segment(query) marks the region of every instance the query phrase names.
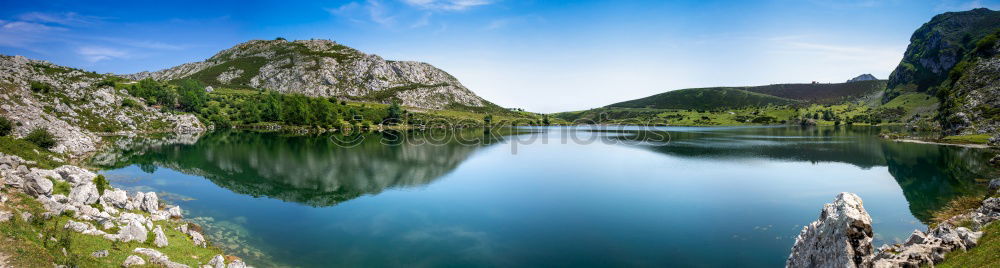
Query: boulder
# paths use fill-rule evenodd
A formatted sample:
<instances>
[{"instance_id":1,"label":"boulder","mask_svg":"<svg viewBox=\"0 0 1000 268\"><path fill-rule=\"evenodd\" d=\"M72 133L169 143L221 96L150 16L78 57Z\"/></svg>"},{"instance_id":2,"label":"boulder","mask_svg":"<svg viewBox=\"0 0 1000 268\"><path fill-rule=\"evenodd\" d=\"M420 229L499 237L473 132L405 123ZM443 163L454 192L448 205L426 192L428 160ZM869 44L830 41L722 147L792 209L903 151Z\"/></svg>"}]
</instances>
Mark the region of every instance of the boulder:
<instances>
[{"instance_id":1,"label":"boulder","mask_svg":"<svg viewBox=\"0 0 1000 268\"><path fill-rule=\"evenodd\" d=\"M99 199L100 195L97 188L95 184L91 183L81 183L73 187L70 193L69 198L72 202L76 202L88 205L96 203Z\"/></svg>"},{"instance_id":2,"label":"boulder","mask_svg":"<svg viewBox=\"0 0 1000 268\"><path fill-rule=\"evenodd\" d=\"M74 185L76 185L87 182L92 182L93 178L97 176L96 174L88 170L84 169L80 167L69 165L64 165L52 170L61 176L62 179Z\"/></svg>"},{"instance_id":3,"label":"boulder","mask_svg":"<svg viewBox=\"0 0 1000 268\"><path fill-rule=\"evenodd\" d=\"M141 222L137 221L129 221L128 224L121 228L117 236L118 240L125 242L133 241L144 242L147 240L148 232L145 226Z\"/></svg>"},{"instance_id":4,"label":"boulder","mask_svg":"<svg viewBox=\"0 0 1000 268\"><path fill-rule=\"evenodd\" d=\"M132 251L137 254L145 255L150 259L150 263L157 264L164 266L168 268L176 268L189 267L189 266L182 264L170 261L168 256L159 252L154 249L142 248L137 248Z\"/></svg>"},{"instance_id":5,"label":"boulder","mask_svg":"<svg viewBox=\"0 0 1000 268\"><path fill-rule=\"evenodd\" d=\"M216 255L208 262L208 266L212 268L225 268L224 257L221 255Z\"/></svg>"},{"instance_id":6,"label":"boulder","mask_svg":"<svg viewBox=\"0 0 1000 268\"><path fill-rule=\"evenodd\" d=\"M167 238L162 229L161 226L155 226L157 227L153 230L154 236L154 245L155 245L160 248L168 246L168 242Z\"/></svg>"},{"instance_id":7,"label":"boulder","mask_svg":"<svg viewBox=\"0 0 1000 268\"><path fill-rule=\"evenodd\" d=\"M989 189L993 191L1000 191L1000 179L992 179L989 183Z\"/></svg>"},{"instance_id":8,"label":"boulder","mask_svg":"<svg viewBox=\"0 0 1000 268\"><path fill-rule=\"evenodd\" d=\"M145 194L145 195L140 208L144 211L151 213L159 210L159 203L158 198L155 192L149 192Z\"/></svg>"},{"instance_id":9,"label":"boulder","mask_svg":"<svg viewBox=\"0 0 1000 268\"><path fill-rule=\"evenodd\" d=\"M226 266L226 268L246 268L246 264L241 260L238 259L233 261Z\"/></svg>"},{"instance_id":10,"label":"boulder","mask_svg":"<svg viewBox=\"0 0 1000 268\"><path fill-rule=\"evenodd\" d=\"M825 204L819 219L805 226L797 238L786 263L786 267L870 267L874 251L872 244L873 234L871 226L871 218L864 208L861 198L854 194L845 192L838 195L833 203Z\"/></svg>"},{"instance_id":11,"label":"boulder","mask_svg":"<svg viewBox=\"0 0 1000 268\"><path fill-rule=\"evenodd\" d=\"M53 189L53 183L48 179L44 177L40 176L29 176L24 183L24 191L30 195L37 197L40 196L48 196L52 193Z\"/></svg>"},{"instance_id":12,"label":"boulder","mask_svg":"<svg viewBox=\"0 0 1000 268\"><path fill-rule=\"evenodd\" d=\"M206 247L206 241L202 235L198 232L193 230L189 230L188 234L192 237L193 244L197 246Z\"/></svg>"},{"instance_id":13,"label":"boulder","mask_svg":"<svg viewBox=\"0 0 1000 268\"><path fill-rule=\"evenodd\" d=\"M125 260L122 265L123 267L138 266L145 265L146 263L141 257L134 255L129 255Z\"/></svg>"},{"instance_id":14,"label":"boulder","mask_svg":"<svg viewBox=\"0 0 1000 268\"><path fill-rule=\"evenodd\" d=\"M14 214L10 212L6 211L0 211L0 222L6 222L13 218Z\"/></svg>"},{"instance_id":15,"label":"boulder","mask_svg":"<svg viewBox=\"0 0 1000 268\"><path fill-rule=\"evenodd\" d=\"M129 202L126 191L118 189L113 190L109 189L105 190L104 194L101 199L107 204L119 208L124 209Z\"/></svg>"},{"instance_id":16,"label":"boulder","mask_svg":"<svg viewBox=\"0 0 1000 268\"><path fill-rule=\"evenodd\" d=\"M183 216L181 209L179 206L172 206L174 207L170 207L167 211L170 217L179 218Z\"/></svg>"}]
</instances>

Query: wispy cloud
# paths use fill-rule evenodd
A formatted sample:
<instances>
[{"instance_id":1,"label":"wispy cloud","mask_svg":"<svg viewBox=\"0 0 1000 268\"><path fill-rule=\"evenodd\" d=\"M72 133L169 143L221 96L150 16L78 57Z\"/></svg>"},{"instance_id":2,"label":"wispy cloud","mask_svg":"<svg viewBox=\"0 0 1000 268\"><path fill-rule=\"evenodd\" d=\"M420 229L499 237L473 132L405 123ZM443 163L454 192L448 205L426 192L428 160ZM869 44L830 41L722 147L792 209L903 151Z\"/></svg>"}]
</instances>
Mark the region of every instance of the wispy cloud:
<instances>
[{"instance_id":1,"label":"wispy cloud","mask_svg":"<svg viewBox=\"0 0 1000 268\"><path fill-rule=\"evenodd\" d=\"M401 0L405 3L409 5L424 9L433 10L460 11L475 7L492 4L493 0Z\"/></svg>"},{"instance_id":2,"label":"wispy cloud","mask_svg":"<svg viewBox=\"0 0 1000 268\"><path fill-rule=\"evenodd\" d=\"M66 30L65 28L50 26L42 24L30 22L22 21L14 21L12 22L1 22L3 30L8 31L31 32L37 33L40 32L58 31L62 31Z\"/></svg>"},{"instance_id":3,"label":"wispy cloud","mask_svg":"<svg viewBox=\"0 0 1000 268\"><path fill-rule=\"evenodd\" d=\"M18 19L26 21L55 24L77 26L97 23L103 20L102 17L82 15L75 12L49 13L41 12L30 12L19 15Z\"/></svg>"},{"instance_id":4,"label":"wispy cloud","mask_svg":"<svg viewBox=\"0 0 1000 268\"><path fill-rule=\"evenodd\" d=\"M386 5L382 2L378 0L369 0L362 4L355 2L351 2L336 8L326 8L325 10L333 16L344 18L357 23L370 22L384 26L392 26L396 24L396 17L391 15Z\"/></svg>"},{"instance_id":5,"label":"wispy cloud","mask_svg":"<svg viewBox=\"0 0 1000 268\"><path fill-rule=\"evenodd\" d=\"M130 57L130 53L126 51L118 49L106 47L88 46L84 46L86 47L81 47L76 50L77 54L83 57L87 61L93 63L105 60L114 59L122 59Z\"/></svg>"}]
</instances>

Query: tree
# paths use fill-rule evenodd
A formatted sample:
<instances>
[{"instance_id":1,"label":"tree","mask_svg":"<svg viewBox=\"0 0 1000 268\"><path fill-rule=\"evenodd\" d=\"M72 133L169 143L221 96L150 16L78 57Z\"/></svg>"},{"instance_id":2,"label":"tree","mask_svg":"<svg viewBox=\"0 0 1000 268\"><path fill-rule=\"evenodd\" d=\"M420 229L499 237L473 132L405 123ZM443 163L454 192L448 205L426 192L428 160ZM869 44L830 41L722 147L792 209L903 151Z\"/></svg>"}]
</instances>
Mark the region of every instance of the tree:
<instances>
[{"instance_id":1,"label":"tree","mask_svg":"<svg viewBox=\"0 0 1000 268\"><path fill-rule=\"evenodd\" d=\"M190 112L196 111L202 107L203 107L208 98L206 91L198 81L191 79L185 79L179 82L179 86L177 90L178 100L181 109Z\"/></svg>"},{"instance_id":2,"label":"tree","mask_svg":"<svg viewBox=\"0 0 1000 268\"><path fill-rule=\"evenodd\" d=\"M549 118L547 114L544 114L543 117L542 123L545 125L549 125L550 123Z\"/></svg>"},{"instance_id":3,"label":"tree","mask_svg":"<svg viewBox=\"0 0 1000 268\"><path fill-rule=\"evenodd\" d=\"M388 112L387 117L383 118L383 122L389 125L395 125L401 122L402 115L402 111L400 107L397 102L393 101L389 107L387 111Z\"/></svg>"},{"instance_id":4,"label":"tree","mask_svg":"<svg viewBox=\"0 0 1000 268\"><path fill-rule=\"evenodd\" d=\"M8 119L5 117L0 117L0 136L5 136L9 135L12 131L14 126L12 122Z\"/></svg>"},{"instance_id":5,"label":"tree","mask_svg":"<svg viewBox=\"0 0 1000 268\"><path fill-rule=\"evenodd\" d=\"M57 142L54 135L49 132L46 128L39 127L31 131L24 139L29 142L33 143L42 148L46 149L50 149L55 146Z\"/></svg>"},{"instance_id":6,"label":"tree","mask_svg":"<svg viewBox=\"0 0 1000 268\"><path fill-rule=\"evenodd\" d=\"M492 121L493 118L492 115L487 114L484 118L483 120L486 125L490 125Z\"/></svg>"}]
</instances>

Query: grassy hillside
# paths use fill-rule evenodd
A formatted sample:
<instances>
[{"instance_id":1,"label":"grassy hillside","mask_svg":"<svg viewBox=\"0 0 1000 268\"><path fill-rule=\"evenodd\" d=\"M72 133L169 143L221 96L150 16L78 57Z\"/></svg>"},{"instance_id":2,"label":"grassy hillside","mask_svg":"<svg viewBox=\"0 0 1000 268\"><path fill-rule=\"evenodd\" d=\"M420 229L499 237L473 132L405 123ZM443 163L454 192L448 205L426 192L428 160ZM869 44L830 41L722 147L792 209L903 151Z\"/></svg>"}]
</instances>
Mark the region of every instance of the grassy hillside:
<instances>
[{"instance_id":1,"label":"grassy hillside","mask_svg":"<svg viewBox=\"0 0 1000 268\"><path fill-rule=\"evenodd\" d=\"M783 98L810 102L815 103L837 103L846 101L865 96L876 91L884 90L886 85L887 80L871 80L854 82L829 84L781 84L742 88L745 90Z\"/></svg>"},{"instance_id":2,"label":"grassy hillside","mask_svg":"<svg viewBox=\"0 0 1000 268\"><path fill-rule=\"evenodd\" d=\"M693 89L686 89L671 91L643 98L608 105L608 107L623 108L645 108L668 109L690 109L703 110L725 108L732 108L749 107L773 105L785 105L798 103L799 101L738 89L732 88L697 88Z\"/></svg>"}]
</instances>

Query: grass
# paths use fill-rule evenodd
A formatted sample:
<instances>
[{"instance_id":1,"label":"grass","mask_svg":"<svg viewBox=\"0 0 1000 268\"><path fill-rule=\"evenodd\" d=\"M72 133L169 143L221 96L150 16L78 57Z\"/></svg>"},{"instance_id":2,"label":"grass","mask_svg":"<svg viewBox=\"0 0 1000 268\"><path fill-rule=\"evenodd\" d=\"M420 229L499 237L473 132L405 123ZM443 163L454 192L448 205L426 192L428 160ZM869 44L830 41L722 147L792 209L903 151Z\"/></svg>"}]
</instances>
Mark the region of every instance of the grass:
<instances>
[{"instance_id":1,"label":"grass","mask_svg":"<svg viewBox=\"0 0 1000 268\"><path fill-rule=\"evenodd\" d=\"M163 248L158 248L153 245L151 231L149 240L145 243L133 242L126 243L107 240L101 237L81 234L62 228L70 218L66 216L59 216L45 221L38 217L33 220L25 221L17 217L5 223L0 223L0 233L4 246L0 247L0 251L9 257L8 264L14 267L50 267L53 263L81 267L115 267L120 265L128 255L134 255L133 250L140 247L155 249L169 256L171 261L182 263L194 267L206 263L213 257L223 253L219 249L212 247L203 248L195 246L188 236L174 229L185 222L171 220L157 221L155 225L160 225L168 239L169 245ZM11 201L0 205L3 210L11 211L18 215L24 210L38 216L44 211L40 203L22 193L11 193ZM94 258L90 254L99 250L108 250L109 256L101 258ZM62 253L63 247L67 249L67 256ZM56 241L49 240L56 237Z\"/></svg>"},{"instance_id":2,"label":"grass","mask_svg":"<svg viewBox=\"0 0 1000 268\"><path fill-rule=\"evenodd\" d=\"M934 266L939 267L1000 267L1000 222L993 222L983 228L983 237L978 241L978 245L970 250L966 251L957 250L949 253L945 256L945 261Z\"/></svg>"},{"instance_id":3,"label":"grass","mask_svg":"<svg viewBox=\"0 0 1000 268\"><path fill-rule=\"evenodd\" d=\"M961 135L949 136L942 138L942 142L950 143L967 144L987 144L989 139L991 136L987 134L971 134L969 135Z\"/></svg>"},{"instance_id":4,"label":"grass","mask_svg":"<svg viewBox=\"0 0 1000 268\"><path fill-rule=\"evenodd\" d=\"M59 161L53 160L53 157L64 159L66 158L61 155L48 151L32 143L22 139L18 139L8 136L0 137L0 152L10 155L16 155L26 160L37 162L32 166L47 169L51 169L62 165L65 163Z\"/></svg>"},{"instance_id":5,"label":"grass","mask_svg":"<svg viewBox=\"0 0 1000 268\"><path fill-rule=\"evenodd\" d=\"M938 223L943 222L953 217L977 209L982 203L983 197L974 195L972 196L961 196L952 200L941 209L933 213L933 219L931 227L935 227Z\"/></svg>"}]
</instances>

